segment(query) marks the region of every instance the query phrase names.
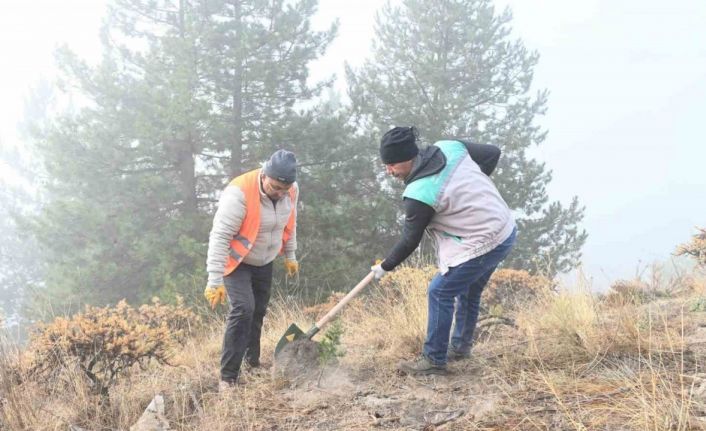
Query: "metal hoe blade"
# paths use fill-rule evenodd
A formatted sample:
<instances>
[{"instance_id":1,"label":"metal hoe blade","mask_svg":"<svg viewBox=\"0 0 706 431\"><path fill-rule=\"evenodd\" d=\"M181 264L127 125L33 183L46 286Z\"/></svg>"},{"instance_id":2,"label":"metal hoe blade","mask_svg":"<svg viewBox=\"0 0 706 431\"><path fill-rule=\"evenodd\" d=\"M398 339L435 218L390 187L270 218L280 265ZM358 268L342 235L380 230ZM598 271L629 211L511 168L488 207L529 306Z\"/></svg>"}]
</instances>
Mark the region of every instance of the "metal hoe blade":
<instances>
[{"instance_id":1,"label":"metal hoe blade","mask_svg":"<svg viewBox=\"0 0 706 431\"><path fill-rule=\"evenodd\" d=\"M277 343L275 350L275 357L288 344L296 340L305 339L310 339L314 336L354 297L369 283L373 280L375 274L372 271L360 282L325 315L305 333L295 323L291 324L287 330Z\"/></svg>"},{"instance_id":2,"label":"metal hoe blade","mask_svg":"<svg viewBox=\"0 0 706 431\"><path fill-rule=\"evenodd\" d=\"M293 323L288 328L278 342L275 349L275 356L288 344L296 340L301 339L306 337L306 335L297 325Z\"/></svg>"}]
</instances>

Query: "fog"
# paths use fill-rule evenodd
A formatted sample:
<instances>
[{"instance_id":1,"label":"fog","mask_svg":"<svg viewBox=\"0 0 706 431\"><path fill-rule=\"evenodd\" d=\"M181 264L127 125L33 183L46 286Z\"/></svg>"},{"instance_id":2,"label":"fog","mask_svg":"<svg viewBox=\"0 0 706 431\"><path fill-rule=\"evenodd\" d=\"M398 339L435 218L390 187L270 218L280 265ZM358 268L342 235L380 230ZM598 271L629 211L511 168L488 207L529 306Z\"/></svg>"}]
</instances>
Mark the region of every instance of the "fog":
<instances>
[{"instance_id":1,"label":"fog","mask_svg":"<svg viewBox=\"0 0 706 431\"><path fill-rule=\"evenodd\" d=\"M640 268L653 261L668 261L677 245L687 240L704 221L706 210L706 181L702 172L706 153L703 125L706 109L706 38L702 29L706 18L706 3L701 1L587 0L579 2L518 0L497 2L498 8L507 6L513 11L512 34L541 56L534 70L533 90L549 90L548 113L535 119L548 133L545 142L530 151L554 173L548 188L549 198L567 204L576 195L587 210L581 226L590 234L583 250L583 270L593 281L595 289L605 289L614 279L630 277ZM105 13L105 2L95 0L51 1L4 0L0 6L0 51L3 57L0 72L0 142L23 149L24 143L17 128L25 113L25 102L31 89L42 79L52 81L56 75L53 51L60 45L67 45L90 63L97 63L102 55L98 32ZM324 30L335 18L340 20L339 34L322 58L311 63L310 82L336 74L335 88L345 97L344 61L357 68L369 55L375 14L383 2L322 0L313 27ZM15 184L22 181L8 164L1 165L3 180Z\"/></svg>"}]
</instances>

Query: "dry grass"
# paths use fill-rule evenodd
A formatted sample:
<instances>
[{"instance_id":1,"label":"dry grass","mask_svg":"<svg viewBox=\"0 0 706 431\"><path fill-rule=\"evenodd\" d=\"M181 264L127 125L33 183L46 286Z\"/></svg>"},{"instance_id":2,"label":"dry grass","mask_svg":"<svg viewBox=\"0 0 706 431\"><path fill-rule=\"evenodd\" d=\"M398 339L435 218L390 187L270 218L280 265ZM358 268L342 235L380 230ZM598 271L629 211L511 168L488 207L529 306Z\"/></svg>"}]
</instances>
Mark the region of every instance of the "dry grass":
<instances>
[{"instance_id":1,"label":"dry grass","mask_svg":"<svg viewBox=\"0 0 706 431\"><path fill-rule=\"evenodd\" d=\"M23 371L21 367L21 354L15 345L4 336L0 338L0 429L25 429L27 425L37 421L37 415L32 407L36 398L21 388L19 384Z\"/></svg>"},{"instance_id":2,"label":"dry grass","mask_svg":"<svg viewBox=\"0 0 706 431\"><path fill-rule=\"evenodd\" d=\"M22 354L5 343L0 354L0 430L63 430L73 423L89 430L130 428L156 393L165 395L169 422L175 430L358 429L421 429L401 422L407 412L418 410L440 411L457 408L468 409L466 415L437 429L476 430L691 430L706 429L706 312L691 307L704 293L702 276L694 272L690 286L678 295L644 302L607 303L584 290L545 292L510 315L517 327L506 326L476 344L473 360L450 365L454 375L448 379L410 378L395 374L395 361L418 353L426 331L426 287L435 270L427 267L397 270L351 303L339 317L344 329L343 346L347 353L341 362L338 386L321 381L296 389L279 387L266 374L246 373L249 383L230 394L218 394L217 385L223 321L215 315L200 334L186 340L172 354L169 367L153 363L145 369L134 367L111 388L109 404L92 394L85 378L73 370L63 370L61 387L46 387L24 375ZM291 299L275 298L268 312L263 337L263 359L271 358L274 345L291 322L305 330L336 301L336 297L320 307L304 307ZM379 403L395 399L397 413L386 414L367 397Z\"/></svg>"},{"instance_id":3,"label":"dry grass","mask_svg":"<svg viewBox=\"0 0 706 431\"><path fill-rule=\"evenodd\" d=\"M360 360L369 360L387 365L403 357L418 353L425 336L427 311L426 296L426 287L436 271L433 267L414 268L408 267L387 275L378 285L371 288L369 295L353 303L345 313L344 318L346 325L346 341L359 357Z\"/></svg>"},{"instance_id":4,"label":"dry grass","mask_svg":"<svg viewBox=\"0 0 706 431\"><path fill-rule=\"evenodd\" d=\"M526 348L517 351L515 357L495 376L507 382L522 381L522 390L515 394L535 409L529 411L521 405L513 405L516 413L525 411L534 424L542 423L546 426L561 424L560 428L579 430L600 429L671 430L698 429L696 415L705 406L706 400L696 397L694 382L704 366L704 352L697 346L689 346L686 335L698 329L698 321L704 317L686 311L687 298L657 301L638 306L631 301L619 307L614 303L606 304L584 291L575 291L546 296L518 316L517 320L520 331L527 339ZM529 400L527 394L534 394L534 401Z\"/></svg>"}]
</instances>

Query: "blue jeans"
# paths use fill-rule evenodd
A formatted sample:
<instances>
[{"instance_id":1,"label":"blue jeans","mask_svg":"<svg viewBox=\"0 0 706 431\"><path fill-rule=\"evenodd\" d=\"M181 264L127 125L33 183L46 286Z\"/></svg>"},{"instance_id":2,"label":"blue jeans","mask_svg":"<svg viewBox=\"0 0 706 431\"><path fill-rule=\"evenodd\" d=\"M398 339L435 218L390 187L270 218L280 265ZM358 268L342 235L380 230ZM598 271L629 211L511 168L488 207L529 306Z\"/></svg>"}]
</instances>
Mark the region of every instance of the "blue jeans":
<instances>
[{"instance_id":1,"label":"blue jeans","mask_svg":"<svg viewBox=\"0 0 706 431\"><path fill-rule=\"evenodd\" d=\"M452 346L455 350L469 353L477 321L482 291L496 268L508 255L516 240L516 228L505 241L489 252L450 269L445 275L437 274L432 280L428 289L428 318L427 335L422 352L434 365L445 365L447 360L447 352L454 313L455 300L457 305L455 319L456 323L452 340Z\"/></svg>"}]
</instances>

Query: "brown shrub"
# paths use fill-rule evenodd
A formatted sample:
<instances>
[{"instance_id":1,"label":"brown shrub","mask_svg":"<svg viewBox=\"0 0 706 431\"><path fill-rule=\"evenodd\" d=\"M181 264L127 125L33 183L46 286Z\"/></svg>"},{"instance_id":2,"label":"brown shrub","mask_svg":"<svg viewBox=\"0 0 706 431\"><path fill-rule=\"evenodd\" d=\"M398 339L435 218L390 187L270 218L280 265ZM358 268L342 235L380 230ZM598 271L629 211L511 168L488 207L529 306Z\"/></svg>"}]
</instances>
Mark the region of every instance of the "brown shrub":
<instances>
[{"instance_id":1,"label":"brown shrub","mask_svg":"<svg viewBox=\"0 0 706 431\"><path fill-rule=\"evenodd\" d=\"M682 278L680 286L680 293L687 296L692 295L706 295L706 277L691 274Z\"/></svg>"},{"instance_id":2,"label":"brown shrub","mask_svg":"<svg viewBox=\"0 0 706 431\"><path fill-rule=\"evenodd\" d=\"M500 269L494 272L483 293L482 302L489 310L500 308L503 311L509 311L516 310L518 305L528 302L537 298L541 295L554 289L554 284L551 280L541 276L534 276L523 270L505 269Z\"/></svg>"},{"instance_id":3,"label":"brown shrub","mask_svg":"<svg viewBox=\"0 0 706 431\"><path fill-rule=\"evenodd\" d=\"M326 302L320 303L305 307L302 311L305 316L313 320L318 320L331 310L336 304L342 300L346 293L340 292L332 292L329 296Z\"/></svg>"},{"instance_id":4,"label":"brown shrub","mask_svg":"<svg viewBox=\"0 0 706 431\"><path fill-rule=\"evenodd\" d=\"M161 304L155 297L152 305L144 305L136 310L123 300L114 307L86 307L85 311L68 318L58 317L51 323L39 325L32 335L28 351L33 358L32 375L51 379L61 375L65 371L71 371L77 368L88 378L95 393L106 395L120 373L137 364L145 366L151 359L166 365L170 349L176 341L183 340L192 322L198 322L197 317L180 303L174 306Z\"/></svg>"},{"instance_id":5,"label":"brown shrub","mask_svg":"<svg viewBox=\"0 0 706 431\"><path fill-rule=\"evenodd\" d=\"M178 341L183 341L188 335L192 334L194 329L200 324L200 320L196 314L190 309L185 307L183 297L177 296L175 305L162 304L158 297L153 297L151 301L152 305L144 304L138 309L140 318L144 323L153 328L166 324L173 338Z\"/></svg>"},{"instance_id":6,"label":"brown shrub","mask_svg":"<svg viewBox=\"0 0 706 431\"><path fill-rule=\"evenodd\" d=\"M649 302L654 295L650 293L650 289L648 285L639 279L634 279L630 280L618 280L611 284L610 289L603 299L603 303L608 306L638 305Z\"/></svg>"},{"instance_id":7,"label":"brown shrub","mask_svg":"<svg viewBox=\"0 0 706 431\"><path fill-rule=\"evenodd\" d=\"M698 265L706 267L706 229L702 228L698 228L699 232L693 236L691 242L683 244L678 247L676 253L677 256L686 255L693 257Z\"/></svg>"}]
</instances>

